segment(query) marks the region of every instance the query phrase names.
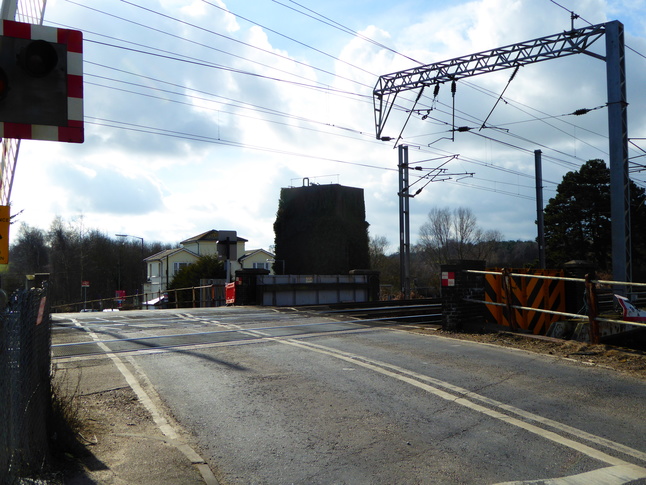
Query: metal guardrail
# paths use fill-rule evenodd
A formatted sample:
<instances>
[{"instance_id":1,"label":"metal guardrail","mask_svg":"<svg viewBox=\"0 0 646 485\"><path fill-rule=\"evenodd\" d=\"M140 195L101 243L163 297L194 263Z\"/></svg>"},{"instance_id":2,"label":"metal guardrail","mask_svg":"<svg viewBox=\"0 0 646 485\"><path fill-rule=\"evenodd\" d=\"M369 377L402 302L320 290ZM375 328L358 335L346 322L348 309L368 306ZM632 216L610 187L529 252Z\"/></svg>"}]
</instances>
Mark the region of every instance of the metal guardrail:
<instances>
[{"instance_id":1,"label":"metal guardrail","mask_svg":"<svg viewBox=\"0 0 646 485\"><path fill-rule=\"evenodd\" d=\"M638 327L646 327L646 323L600 317L598 313L597 285L623 286L634 287L642 287L646 288L646 283L625 282L595 279L592 273L584 278L579 278L552 276L536 275L518 273L513 273L504 269L500 271L463 270L468 273L498 275L507 280L506 283L510 288L510 281L511 277L529 278L555 280L583 283L586 289L585 294L586 304L588 311L587 315L575 314L539 308L521 306L508 303L490 302L480 300L468 299L464 299L466 301L521 310L550 314L572 318L587 318L590 325L590 339L591 343L598 344L600 340L599 322L627 325Z\"/></svg>"}]
</instances>

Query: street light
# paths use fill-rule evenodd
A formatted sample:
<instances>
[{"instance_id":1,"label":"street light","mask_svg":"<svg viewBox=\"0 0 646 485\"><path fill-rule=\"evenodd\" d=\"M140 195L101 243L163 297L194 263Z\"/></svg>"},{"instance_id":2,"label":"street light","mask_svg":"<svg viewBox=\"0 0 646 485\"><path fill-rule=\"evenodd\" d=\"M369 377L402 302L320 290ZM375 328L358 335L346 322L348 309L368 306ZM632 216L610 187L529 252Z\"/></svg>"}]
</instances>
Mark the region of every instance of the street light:
<instances>
[{"instance_id":1,"label":"street light","mask_svg":"<svg viewBox=\"0 0 646 485\"><path fill-rule=\"evenodd\" d=\"M129 237L139 239L141 242L141 256L142 264L144 261L144 238L142 237L132 235L124 234L115 234L116 237L120 237L124 238ZM146 280L146 271L145 262L144 264L144 271L142 283ZM142 287L142 294L143 292L143 285Z\"/></svg>"}]
</instances>

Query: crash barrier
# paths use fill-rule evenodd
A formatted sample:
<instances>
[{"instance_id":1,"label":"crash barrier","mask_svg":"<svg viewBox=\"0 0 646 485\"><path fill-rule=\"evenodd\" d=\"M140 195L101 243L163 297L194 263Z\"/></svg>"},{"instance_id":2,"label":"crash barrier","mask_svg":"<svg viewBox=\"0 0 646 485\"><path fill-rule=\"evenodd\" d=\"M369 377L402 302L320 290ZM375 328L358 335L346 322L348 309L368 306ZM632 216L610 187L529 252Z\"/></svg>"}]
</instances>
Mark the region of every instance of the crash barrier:
<instances>
[{"instance_id":1,"label":"crash barrier","mask_svg":"<svg viewBox=\"0 0 646 485\"><path fill-rule=\"evenodd\" d=\"M379 271L355 270L346 275L268 275L266 270L238 270L236 274L235 286L228 285L227 292L227 302L232 301L237 305L292 306L328 304L347 302L360 302L377 301L379 297Z\"/></svg>"},{"instance_id":2,"label":"crash barrier","mask_svg":"<svg viewBox=\"0 0 646 485\"><path fill-rule=\"evenodd\" d=\"M646 283L624 282L596 279L595 273L590 273L584 278L574 278L562 276L520 273L509 270L493 271L487 271L468 269L464 273L476 275L493 276L500 278L501 291L497 293L493 292L484 300L465 298L470 303L483 303L487 308L498 307L505 317L500 321L514 329L532 330L536 333L545 333L546 329L544 325L540 326L529 327L530 323L536 321L535 314L539 313L549 315L551 320L560 321L562 317L576 319L586 318L589 329L589 342L598 344L604 332L599 323L605 323L605 334L618 333L630 327L646 327L646 323L605 317L599 314L599 294L608 292L609 287L617 289L626 287L630 290L638 288L646 288ZM543 280L543 289L557 288L556 293L559 293L559 284L568 282L582 284L584 289L584 314L555 310L554 305L559 300L558 296L550 295L545 295L532 301L533 305L529 306L516 296L524 294L522 288L534 288L540 285L531 284L531 280ZM496 301L492 301L491 295L496 294Z\"/></svg>"},{"instance_id":3,"label":"crash barrier","mask_svg":"<svg viewBox=\"0 0 646 485\"><path fill-rule=\"evenodd\" d=\"M53 312L59 312L68 313L86 311L111 311L141 309L201 307L212 307L225 305L224 279L221 284L208 284L199 286L166 290L159 292L130 295L121 295L109 298L95 299L50 306Z\"/></svg>"},{"instance_id":4,"label":"crash barrier","mask_svg":"<svg viewBox=\"0 0 646 485\"><path fill-rule=\"evenodd\" d=\"M42 471L49 461L48 431L51 427L52 401L50 366L50 323L46 287L37 289L20 289L8 298L3 293L0 308L0 394L0 469L0 483L19 483L19 479Z\"/></svg>"},{"instance_id":5,"label":"crash barrier","mask_svg":"<svg viewBox=\"0 0 646 485\"><path fill-rule=\"evenodd\" d=\"M486 302L498 302L503 305L486 305L486 318L499 324L515 329L519 328L535 334L545 334L552 324L560 318L558 314L551 314L534 311L522 311L512 307L543 308L557 312L566 312L565 281L555 278L564 276L564 270L514 270L513 274L509 269L503 269L498 273L485 273L485 285L484 294ZM522 277L517 275L530 275L551 277L546 279Z\"/></svg>"}]
</instances>

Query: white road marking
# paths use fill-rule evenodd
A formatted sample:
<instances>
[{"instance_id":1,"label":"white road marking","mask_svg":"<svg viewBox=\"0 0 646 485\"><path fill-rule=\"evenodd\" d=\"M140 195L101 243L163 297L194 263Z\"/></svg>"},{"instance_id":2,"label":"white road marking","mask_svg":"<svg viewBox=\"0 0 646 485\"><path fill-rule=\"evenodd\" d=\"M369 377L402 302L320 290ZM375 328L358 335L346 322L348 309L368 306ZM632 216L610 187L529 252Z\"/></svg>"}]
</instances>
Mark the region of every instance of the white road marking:
<instances>
[{"instance_id":1,"label":"white road marking","mask_svg":"<svg viewBox=\"0 0 646 485\"><path fill-rule=\"evenodd\" d=\"M111 352L111 349L101 341L98 335L92 331L84 327L77 320L73 319L74 323L88 333L88 334L113 362L137 396L142 405L147 409L158 428L180 452L182 452L198 469L207 485L218 485L218 481L202 457L189 445L181 441L180 437L173 427L164 416L147 393L140 384L139 380L129 370L120 357ZM145 376L142 370L131 359L131 363L135 365L140 376Z\"/></svg>"},{"instance_id":2,"label":"white road marking","mask_svg":"<svg viewBox=\"0 0 646 485\"><path fill-rule=\"evenodd\" d=\"M516 481L500 483L495 485L622 485L638 479L646 478L645 469L635 465L627 465L625 466L616 466L604 468L576 475L552 479L545 479L522 481Z\"/></svg>"},{"instance_id":3,"label":"white road marking","mask_svg":"<svg viewBox=\"0 0 646 485\"><path fill-rule=\"evenodd\" d=\"M598 445L602 445L644 460L645 453L577 429L494 400L443 381L426 376L392 365L313 343L293 340L277 340L278 342L313 351L352 363L404 382L426 391L438 397L501 421L577 451L590 457L614 466L600 470L630 471L630 475L635 474L646 478L646 469L617 458L592 447L565 437L499 411L498 409L517 414L523 417L567 432ZM451 393L421 381L427 381L455 392ZM474 402L475 399L493 406L493 409ZM634 479L630 479L613 483L626 483ZM554 483L569 484L570 482L564 481ZM589 483L607 483L605 482L585 482ZM597 470L594 472L606 473ZM540 481L533 483L544 483Z\"/></svg>"},{"instance_id":4,"label":"white road marking","mask_svg":"<svg viewBox=\"0 0 646 485\"><path fill-rule=\"evenodd\" d=\"M243 329L240 325L217 322L223 326L234 328L243 333L317 352L358 365L417 387L446 400L515 426L584 454L611 466L572 476L557 478L510 482L497 485L536 485L540 484L557 485L621 485L637 479L646 478L646 469L607 454L599 450L524 421L529 420L575 436L599 446L603 446L633 457L646 461L646 453L567 425L523 410L478 394L450 383L383 362L370 359L324 346L283 337L272 337L267 333L252 329ZM155 410L154 405L136 379L118 357L92 332L88 329L84 328L88 333L115 363L138 396L137 386L145 397L140 399L144 404L146 397ZM165 420L158 411L154 412L149 409L157 424L156 414L162 418L157 427L165 433L163 428ZM479 401L493 407L491 409L472 401ZM507 415L501 411L517 415L524 420ZM127 377L126 373L130 374L133 382Z\"/></svg>"}]
</instances>

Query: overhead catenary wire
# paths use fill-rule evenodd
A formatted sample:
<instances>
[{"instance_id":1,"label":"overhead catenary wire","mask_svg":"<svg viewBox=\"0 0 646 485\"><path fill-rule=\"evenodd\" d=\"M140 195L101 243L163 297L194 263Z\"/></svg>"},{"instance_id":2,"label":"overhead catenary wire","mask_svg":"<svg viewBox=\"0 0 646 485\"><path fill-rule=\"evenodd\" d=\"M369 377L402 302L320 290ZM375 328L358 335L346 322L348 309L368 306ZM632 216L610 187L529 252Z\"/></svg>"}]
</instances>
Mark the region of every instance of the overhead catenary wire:
<instances>
[{"instance_id":1,"label":"overhead catenary wire","mask_svg":"<svg viewBox=\"0 0 646 485\"><path fill-rule=\"evenodd\" d=\"M397 172L397 169L393 168L343 160L315 155L308 153L301 153L280 149L249 144L232 140L228 140L207 135L202 135L163 128L144 125L115 120L112 120L88 116L88 123L96 125L137 132L153 134L163 136L214 144L230 146L284 155L301 158L318 160L381 170Z\"/></svg>"},{"instance_id":2,"label":"overhead catenary wire","mask_svg":"<svg viewBox=\"0 0 646 485\"><path fill-rule=\"evenodd\" d=\"M495 165L485 164L487 168L504 171L527 177L531 177L529 174L498 168ZM276 114L280 116L287 116L287 114L282 112L278 112L278 113L274 110L267 110L264 108L257 106L252 107L254 110L265 111L270 114ZM125 71L121 70L89 61L90 64L104 67L124 72ZM150 88L157 90L174 94L179 94L174 92L161 89L162 88ZM354 131L349 128L342 127L341 129L349 131ZM120 81L118 82L129 84L134 84L124 81ZM177 85L172 83L168 83L176 87L181 87ZM164 82L160 80L155 78L153 78L155 81ZM207 93L211 96L215 96L220 97L211 93ZM359 132L359 134L366 135L365 133ZM315 122L312 120L306 120L309 122ZM297 119L304 120L303 118L299 118ZM95 76L100 78L103 76ZM140 93L133 93L136 94L142 94ZM375 142L372 139L371 142ZM198 91L204 93L203 91Z\"/></svg>"},{"instance_id":3,"label":"overhead catenary wire","mask_svg":"<svg viewBox=\"0 0 646 485\"><path fill-rule=\"evenodd\" d=\"M131 3L132 2L128 2L124 0L123 0L124 2L125 3L133 5L138 7L139 8L143 8L136 5ZM70 2L72 1L70 0L66 0ZM251 22L251 20L248 20L247 18L247 20ZM144 9L147 10L151 10L149 9ZM188 25L192 25L194 24L190 24ZM419 95L418 98L416 99L419 99ZM71 2L74 3L76 2ZM170 17L173 18L175 17ZM269 78L272 79L274 78Z\"/></svg>"},{"instance_id":4,"label":"overhead catenary wire","mask_svg":"<svg viewBox=\"0 0 646 485\"><path fill-rule=\"evenodd\" d=\"M504 94L515 77L518 71L520 66L516 66L509 79L505 87L500 95L489 113L486 117L479 129L480 131L486 127L486 124L490 117L493 113L498 104L503 98Z\"/></svg>"},{"instance_id":5,"label":"overhead catenary wire","mask_svg":"<svg viewBox=\"0 0 646 485\"><path fill-rule=\"evenodd\" d=\"M132 3L130 2L124 2L130 4ZM70 1L72 0L67 0ZM148 10L150 9L145 9ZM274 78L269 78L272 79ZM191 23L190 25L192 25ZM418 98L419 100L419 97Z\"/></svg>"},{"instance_id":6,"label":"overhead catenary wire","mask_svg":"<svg viewBox=\"0 0 646 485\"><path fill-rule=\"evenodd\" d=\"M270 77L266 80L273 81L273 78ZM344 93L347 94L348 94L348 92ZM125 3L129 3L131 2L127 2ZM295 3L294 1L293 3ZM354 94L353 92L352 94Z\"/></svg>"},{"instance_id":7,"label":"overhead catenary wire","mask_svg":"<svg viewBox=\"0 0 646 485\"><path fill-rule=\"evenodd\" d=\"M497 140L496 140L490 137L485 137L488 138L489 138L495 141L499 141ZM100 64L89 62L92 64L98 65ZM107 66L103 65L103 67L109 68L111 67ZM506 145L514 147L512 146L514 145L509 144ZM503 143L504 145L504 142L500 142ZM519 147L518 147L519 149L521 148Z\"/></svg>"},{"instance_id":8,"label":"overhead catenary wire","mask_svg":"<svg viewBox=\"0 0 646 485\"><path fill-rule=\"evenodd\" d=\"M314 69L335 78L339 78L344 79L349 82L355 83L357 81L343 77L331 72L288 57L276 52L256 46L252 44L191 23L136 4L125 0L120 0L124 3L182 24L201 31L259 51L271 56L277 57L302 66ZM177 38L180 37L160 29L149 26L141 22L136 21L120 16L70 0L65 0L69 3L94 11L103 15L109 16L131 24ZM209 46L203 46L203 47L236 57L242 58L242 56L238 56L227 51ZM194 42L189 39L181 38L188 42ZM112 47L120 47L113 44ZM369 87L367 84L363 87Z\"/></svg>"}]
</instances>

